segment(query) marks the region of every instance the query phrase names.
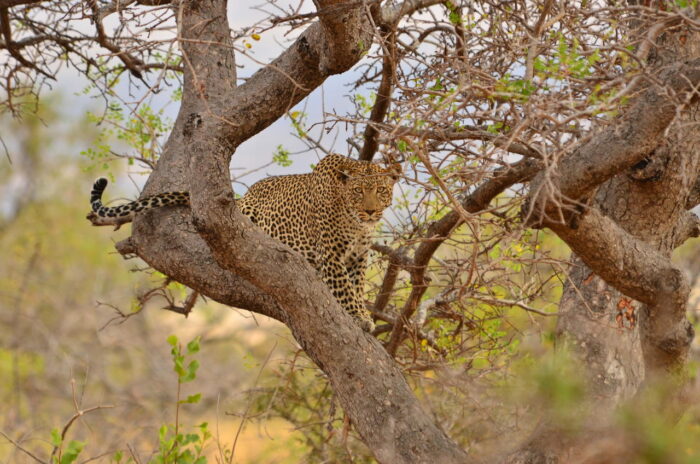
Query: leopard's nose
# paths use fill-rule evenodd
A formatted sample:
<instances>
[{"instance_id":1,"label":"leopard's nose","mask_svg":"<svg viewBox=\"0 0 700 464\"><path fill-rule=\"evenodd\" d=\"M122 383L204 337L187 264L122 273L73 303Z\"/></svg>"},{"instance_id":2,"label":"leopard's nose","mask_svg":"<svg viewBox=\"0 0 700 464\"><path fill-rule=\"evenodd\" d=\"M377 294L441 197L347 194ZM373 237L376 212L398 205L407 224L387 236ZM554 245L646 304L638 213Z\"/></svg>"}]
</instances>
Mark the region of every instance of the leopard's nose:
<instances>
[{"instance_id":1,"label":"leopard's nose","mask_svg":"<svg viewBox=\"0 0 700 464\"><path fill-rule=\"evenodd\" d=\"M370 216L374 215L377 211L377 210L368 209L363 211Z\"/></svg>"}]
</instances>

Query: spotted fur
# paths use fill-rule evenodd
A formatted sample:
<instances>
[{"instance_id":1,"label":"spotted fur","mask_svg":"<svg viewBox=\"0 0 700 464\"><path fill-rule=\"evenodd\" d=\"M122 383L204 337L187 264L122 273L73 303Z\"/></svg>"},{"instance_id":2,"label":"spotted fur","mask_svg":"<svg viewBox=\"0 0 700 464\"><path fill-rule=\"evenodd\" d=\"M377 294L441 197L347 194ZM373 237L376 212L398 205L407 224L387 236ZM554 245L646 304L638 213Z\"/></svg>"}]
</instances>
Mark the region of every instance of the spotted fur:
<instances>
[{"instance_id":1,"label":"spotted fur","mask_svg":"<svg viewBox=\"0 0 700 464\"><path fill-rule=\"evenodd\" d=\"M364 277L372 232L383 212L391 203L393 186L401 172L397 164L384 168L376 164L353 160L337 154L324 157L310 174L269 177L254 184L237 204L241 211L269 235L281 241L303 255L317 270L342 307L357 319L364 330L372 330L374 324L364 304ZM190 204L188 192L175 192L160 194L116 207L104 207L100 199L108 181L102 177L95 182L91 195L93 213L102 217L130 218L140 211L161 206Z\"/></svg>"},{"instance_id":2,"label":"spotted fur","mask_svg":"<svg viewBox=\"0 0 700 464\"><path fill-rule=\"evenodd\" d=\"M92 188L90 201L93 213L100 217L118 218L128 220L133 218L135 214L145 210L164 206L177 205L189 205L189 192L169 192L156 195L115 207L107 207L102 204L101 197L108 183L107 178L100 178L95 181Z\"/></svg>"}]
</instances>

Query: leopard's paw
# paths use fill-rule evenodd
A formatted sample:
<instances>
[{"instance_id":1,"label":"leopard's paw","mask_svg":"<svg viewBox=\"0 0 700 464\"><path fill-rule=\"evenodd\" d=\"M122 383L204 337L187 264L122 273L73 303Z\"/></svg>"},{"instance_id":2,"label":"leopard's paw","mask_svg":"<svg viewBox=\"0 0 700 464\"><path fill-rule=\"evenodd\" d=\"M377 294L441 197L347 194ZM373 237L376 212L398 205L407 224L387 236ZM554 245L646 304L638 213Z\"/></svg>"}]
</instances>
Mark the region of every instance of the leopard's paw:
<instances>
[{"instance_id":1,"label":"leopard's paw","mask_svg":"<svg viewBox=\"0 0 700 464\"><path fill-rule=\"evenodd\" d=\"M371 333L375 330L375 325L373 321L370 319L361 318L363 319L358 319L358 322L360 326L365 332Z\"/></svg>"}]
</instances>

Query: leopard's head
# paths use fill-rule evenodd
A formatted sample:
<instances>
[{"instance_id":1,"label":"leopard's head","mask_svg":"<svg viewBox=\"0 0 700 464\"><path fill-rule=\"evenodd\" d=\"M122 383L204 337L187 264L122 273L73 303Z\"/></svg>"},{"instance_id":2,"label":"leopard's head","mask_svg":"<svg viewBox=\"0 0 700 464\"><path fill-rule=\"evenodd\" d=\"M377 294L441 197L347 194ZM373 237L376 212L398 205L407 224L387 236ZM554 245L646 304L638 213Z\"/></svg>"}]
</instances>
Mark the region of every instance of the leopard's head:
<instances>
[{"instance_id":1,"label":"leopard's head","mask_svg":"<svg viewBox=\"0 0 700 464\"><path fill-rule=\"evenodd\" d=\"M359 222L368 225L375 223L381 219L383 212L392 203L393 187L402 173L400 165L396 164L385 167L373 163L350 160L339 172L339 177L343 186L343 194L348 208Z\"/></svg>"}]
</instances>

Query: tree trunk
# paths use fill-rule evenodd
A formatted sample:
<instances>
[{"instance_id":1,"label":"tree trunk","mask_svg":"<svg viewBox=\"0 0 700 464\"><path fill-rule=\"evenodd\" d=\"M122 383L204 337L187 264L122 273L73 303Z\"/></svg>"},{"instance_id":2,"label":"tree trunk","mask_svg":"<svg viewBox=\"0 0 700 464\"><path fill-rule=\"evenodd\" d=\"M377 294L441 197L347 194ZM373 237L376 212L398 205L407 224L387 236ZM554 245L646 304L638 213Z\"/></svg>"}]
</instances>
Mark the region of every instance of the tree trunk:
<instances>
[{"instance_id":1,"label":"tree trunk","mask_svg":"<svg viewBox=\"0 0 700 464\"><path fill-rule=\"evenodd\" d=\"M570 273L560 302L557 329L557 345L571 350L586 368L588 400L582 411L589 416L589 429L574 439L566 439L545 420L525 446L510 459L514 463L600 462L600 453L585 457L580 454L584 442L594 442L605 448L612 415L618 406L638 396L644 386L658 380L678 382L664 407L671 421L678 419L683 407L682 394L685 384L685 364L694 333L685 313L689 285L685 276L678 270L672 273L671 252L690 237L698 235L698 220L689 210L696 205L700 141L697 98L679 97L676 102L680 110L673 115L674 121L665 132L639 143L650 147L628 169L599 186L590 205L623 230L616 248L627 247L637 241L658 252L670 271L653 291L639 293L646 297L644 303L625 296L616 287L614 279L600 277L595 269L610 268L604 252L590 253L595 244L582 244L578 240L596 240L572 230L578 226L555 225L553 229L576 250L582 250L581 256L574 254ZM690 62L700 57L700 34L686 31L663 34L651 49L648 60L649 67L659 74L681 62ZM646 252L640 249L635 258L620 254L619 267L621 271ZM623 462L626 450L609 446L607 459L616 456ZM647 266L636 275L641 281L645 272L663 274L661 268ZM578 459L570 454L571 446L580 446ZM660 113L649 107L653 118ZM643 38L648 30L641 28Z\"/></svg>"},{"instance_id":2,"label":"tree trunk","mask_svg":"<svg viewBox=\"0 0 700 464\"><path fill-rule=\"evenodd\" d=\"M344 71L359 60L371 40L372 30L362 5L336 1L318 2L321 22L311 25L281 57L236 88L235 64L226 17L225 0L183 1L179 6L181 45L186 66L183 99L177 120L161 158L143 194L178 188L190 190L191 216L183 210L153 210L135 219L132 238L120 245L121 252L134 252L155 268L217 301L272 316L288 325L298 342L329 378L341 404L363 439L381 463L469 463L466 453L444 434L420 405L395 362L375 339L362 331L340 307L312 267L297 253L263 233L236 209L229 173L230 158L238 145L267 126L322 83L328 75Z\"/></svg>"}]
</instances>

